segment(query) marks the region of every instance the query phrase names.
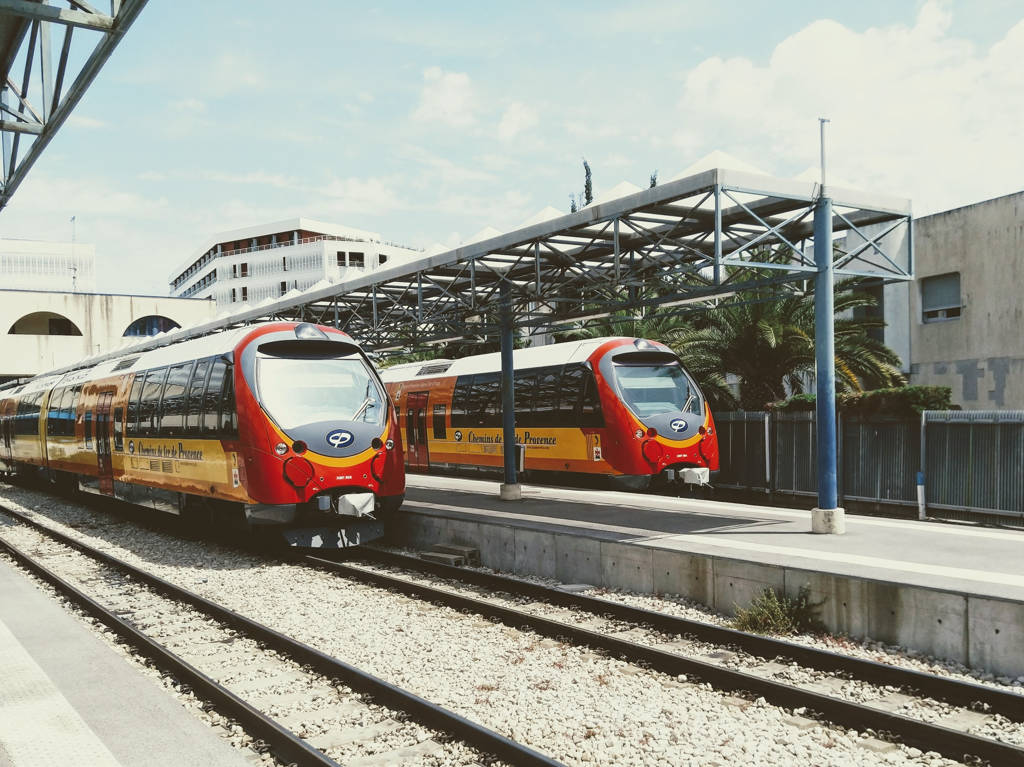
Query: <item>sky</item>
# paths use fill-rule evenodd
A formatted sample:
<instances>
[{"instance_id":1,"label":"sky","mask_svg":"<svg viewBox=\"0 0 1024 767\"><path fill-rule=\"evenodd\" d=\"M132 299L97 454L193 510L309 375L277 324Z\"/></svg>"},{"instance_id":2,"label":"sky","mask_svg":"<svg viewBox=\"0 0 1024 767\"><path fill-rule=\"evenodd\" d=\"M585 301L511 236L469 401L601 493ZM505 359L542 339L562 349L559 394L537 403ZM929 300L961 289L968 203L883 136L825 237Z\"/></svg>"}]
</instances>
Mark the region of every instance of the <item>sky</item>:
<instances>
[{"instance_id":1,"label":"sky","mask_svg":"<svg viewBox=\"0 0 1024 767\"><path fill-rule=\"evenodd\" d=\"M568 212L570 195L582 192L584 156L592 168L596 195L624 180L645 187L653 171L664 181L716 149L782 178L818 167L818 117L827 117L829 182L911 199L917 216L1024 190L1024 5L1017 0L865 0L855 3L682 0L480 3L306 1L300 4L250 0L151 0L0 216L0 237L70 241L73 215L76 240L96 245L98 289L105 292L166 295L170 271L211 243L216 232L301 216L369 230L408 247L456 246L486 227L510 231L548 205Z\"/></svg>"}]
</instances>

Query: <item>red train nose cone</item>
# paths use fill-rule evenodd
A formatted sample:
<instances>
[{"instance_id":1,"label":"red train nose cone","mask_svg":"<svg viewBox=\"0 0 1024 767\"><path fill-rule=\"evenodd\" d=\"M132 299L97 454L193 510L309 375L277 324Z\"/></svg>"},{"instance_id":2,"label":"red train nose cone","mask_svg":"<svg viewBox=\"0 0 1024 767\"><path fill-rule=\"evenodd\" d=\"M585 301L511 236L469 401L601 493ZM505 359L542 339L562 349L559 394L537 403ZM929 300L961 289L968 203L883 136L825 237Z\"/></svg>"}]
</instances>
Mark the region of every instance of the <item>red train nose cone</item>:
<instances>
[{"instance_id":1,"label":"red train nose cone","mask_svg":"<svg viewBox=\"0 0 1024 767\"><path fill-rule=\"evenodd\" d=\"M314 470L312 464L305 458L292 457L285 461L284 468L284 472L285 476L290 483L297 488L303 488L310 482L314 474Z\"/></svg>"}]
</instances>

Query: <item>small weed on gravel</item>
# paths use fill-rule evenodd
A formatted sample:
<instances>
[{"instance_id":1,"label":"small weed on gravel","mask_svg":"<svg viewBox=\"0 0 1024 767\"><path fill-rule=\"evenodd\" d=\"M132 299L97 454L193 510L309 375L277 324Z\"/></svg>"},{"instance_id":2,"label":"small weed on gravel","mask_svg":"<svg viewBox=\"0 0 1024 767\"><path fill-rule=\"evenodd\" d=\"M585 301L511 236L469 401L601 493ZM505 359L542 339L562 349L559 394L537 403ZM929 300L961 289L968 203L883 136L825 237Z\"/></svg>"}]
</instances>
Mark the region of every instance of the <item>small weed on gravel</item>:
<instances>
[{"instance_id":1,"label":"small weed on gravel","mask_svg":"<svg viewBox=\"0 0 1024 767\"><path fill-rule=\"evenodd\" d=\"M736 607L736 616L733 622L733 627L739 630L761 634L788 635L799 633L819 633L825 629L816 614L823 602L813 603L810 598L810 590L806 587L801 587L795 599L777 593L774 589L766 587L759 596L754 599L749 608Z\"/></svg>"}]
</instances>

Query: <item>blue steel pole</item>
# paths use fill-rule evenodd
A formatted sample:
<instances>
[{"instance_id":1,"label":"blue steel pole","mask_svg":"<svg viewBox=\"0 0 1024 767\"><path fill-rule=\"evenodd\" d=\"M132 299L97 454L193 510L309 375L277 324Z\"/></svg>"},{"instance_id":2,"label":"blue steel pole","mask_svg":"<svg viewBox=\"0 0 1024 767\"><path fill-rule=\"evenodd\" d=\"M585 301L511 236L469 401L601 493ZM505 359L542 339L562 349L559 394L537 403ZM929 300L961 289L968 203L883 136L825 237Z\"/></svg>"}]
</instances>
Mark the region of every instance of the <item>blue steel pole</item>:
<instances>
[{"instance_id":1,"label":"blue steel pole","mask_svg":"<svg viewBox=\"0 0 1024 767\"><path fill-rule=\"evenodd\" d=\"M516 450L513 351L514 341L511 302L511 284L503 279L500 285L501 313L501 381L502 399L504 471L505 483L501 489L502 498L518 497L516 461Z\"/></svg>"},{"instance_id":2,"label":"blue steel pole","mask_svg":"<svg viewBox=\"0 0 1024 767\"><path fill-rule=\"evenodd\" d=\"M817 432L818 505L820 510L834 510L838 508L835 391L833 268L832 237L832 204L830 198L823 196L816 203L814 214L814 252L817 271L815 281L816 410Z\"/></svg>"}]
</instances>

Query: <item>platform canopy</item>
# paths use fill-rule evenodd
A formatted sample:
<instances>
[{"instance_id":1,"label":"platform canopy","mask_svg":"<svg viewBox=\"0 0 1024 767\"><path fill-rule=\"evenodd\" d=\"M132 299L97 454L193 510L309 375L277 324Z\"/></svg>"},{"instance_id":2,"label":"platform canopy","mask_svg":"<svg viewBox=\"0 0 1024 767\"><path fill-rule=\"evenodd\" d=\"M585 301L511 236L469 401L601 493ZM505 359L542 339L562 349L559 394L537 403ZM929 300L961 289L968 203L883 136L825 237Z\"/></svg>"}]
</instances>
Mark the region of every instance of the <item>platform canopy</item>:
<instances>
[{"instance_id":1,"label":"platform canopy","mask_svg":"<svg viewBox=\"0 0 1024 767\"><path fill-rule=\"evenodd\" d=\"M74 108L148 0L110 0L108 13L83 0L0 0L0 128L2 143L2 180L0 184L0 211L5 206L36 160Z\"/></svg>"},{"instance_id":2,"label":"platform canopy","mask_svg":"<svg viewBox=\"0 0 1024 767\"><path fill-rule=\"evenodd\" d=\"M185 328L143 342L138 349L269 318L336 324L366 346L381 352L398 351L433 342L497 338L499 296L504 285L512 303L513 321L521 335L539 334L598 317L643 312L653 307L687 312L732 295L741 300L746 291L771 285L783 290L801 287L816 274L813 252L813 211L819 194L817 184L721 169L713 169L646 189L595 202L575 213L544 217L521 228L335 284L324 284L249 307L200 326ZM893 281L912 278L911 210L909 200L829 187L833 208L835 274Z\"/></svg>"}]
</instances>

